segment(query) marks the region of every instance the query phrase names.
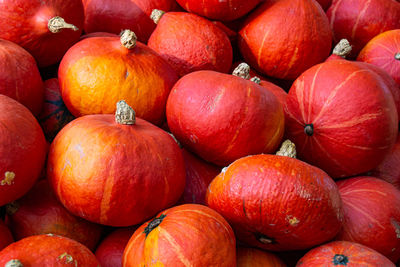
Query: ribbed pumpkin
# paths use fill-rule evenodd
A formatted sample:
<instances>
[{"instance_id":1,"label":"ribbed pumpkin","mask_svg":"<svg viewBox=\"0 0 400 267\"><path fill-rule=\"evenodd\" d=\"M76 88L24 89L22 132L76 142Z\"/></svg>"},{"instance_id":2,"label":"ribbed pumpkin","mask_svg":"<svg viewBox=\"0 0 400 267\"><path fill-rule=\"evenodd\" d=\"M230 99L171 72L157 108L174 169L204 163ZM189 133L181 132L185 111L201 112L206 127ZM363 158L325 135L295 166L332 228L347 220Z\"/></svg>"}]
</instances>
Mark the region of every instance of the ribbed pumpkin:
<instances>
[{"instance_id":1,"label":"ribbed pumpkin","mask_svg":"<svg viewBox=\"0 0 400 267\"><path fill-rule=\"evenodd\" d=\"M372 177L364 177L362 176L339 181L337 183L343 203L344 217L343 227L336 239L355 242L365 245L381 253L396 263L400 258L400 191L388 182Z\"/></svg>"},{"instance_id":2,"label":"ribbed pumpkin","mask_svg":"<svg viewBox=\"0 0 400 267\"><path fill-rule=\"evenodd\" d=\"M31 236L11 244L5 248L0 253L0 266L29 266L33 267L46 266L75 266L96 267L100 266L94 255L90 250L80 243L68 238L50 234L42 235Z\"/></svg>"},{"instance_id":3,"label":"ribbed pumpkin","mask_svg":"<svg viewBox=\"0 0 400 267\"><path fill-rule=\"evenodd\" d=\"M14 239L11 232L2 219L1 221L0 219L0 251L4 248L10 244L14 242Z\"/></svg>"},{"instance_id":4,"label":"ribbed pumpkin","mask_svg":"<svg viewBox=\"0 0 400 267\"><path fill-rule=\"evenodd\" d=\"M269 252L268 252L253 248L239 247L237 249L237 267L286 267L286 264L283 263L281 259L280 259L275 255Z\"/></svg>"},{"instance_id":5,"label":"ribbed pumpkin","mask_svg":"<svg viewBox=\"0 0 400 267\"><path fill-rule=\"evenodd\" d=\"M326 16L320 5L313 0L279 0L277 1L267 1L256 9L246 20L243 26L239 32L239 48L244 58L248 64L264 74L276 78L294 80L304 71L314 65L321 62L328 57L331 49L332 33Z\"/></svg>"},{"instance_id":6,"label":"ribbed pumpkin","mask_svg":"<svg viewBox=\"0 0 400 267\"><path fill-rule=\"evenodd\" d=\"M62 204L73 214L97 223L114 226L128 226L140 223L153 216L158 212L174 204L179 198L184 190L185 180L185 168L180 148L169 134L145 120L135 117L134 112L124 101L119 101L115 117L110 114L88 115L76 119L63 128L56 137L51 145L48 157L47 175L52 187Z\"/></svg>"},{"instance_id":7,"label":"ribbed pumpkin","mask_svg":"<svg viewBox=\"0 0 400 267\"><path fill-rule=\"evenodd\" d=\"M100 238L103 227L84 220L69 213L56 198L51 189L47 180L40 180L30 191L21 198L11 203L6 206L7 213L6 218L6 222L12 232L15 239L18 240L29 236L50 233L70 238L83 244L90 249L94 250Z\"/></svg>"},{"instance_id":8,"label":"ribbed pumpkin","mask_svg":"<svg viewBox=\"0 0 400 267\"><path fill-rule=\"evenodd\" d=\"M365 62L370 63L379 67L388 72L397 83L400 87L400 29L397 29L384 32L372 38L360 52L357 58L357 60Z\"/></svg>"},{"instance_id":9,"label":"ribbed pumpkin","mask_svg":"<svg viewBox=\"0 0 400 267\"><path fill-rule=\"evenodd\" d=\"M96 37L84 39L67 51L60 64L58 76L63 100L70 111L75 117L91 114L111 114L115 112L115 103L121 99L125 99L128 104L134 107L138 117L149 121L155 124L161 124L165 117L165 105L171 88L178 78L173 69L155 52L142 43L136 41L135 34L128 30L123 32L120 38L114 37Z\"/></svg>"},{"instance_id":10,"label":"ribbed pumpkin","mask_svg":"<svg viewBox=\"0 0 400 267\"><path fill-rule=\"evenodd\" d=\"M236 243L234 234L230 226L222 216L213 210L205 206L196 204L183 204L185 205L176 206L160 213L153 219L145 223L136 230L129 241L124 251L122 263L124 267L149 266L164 266L173 267L184 266L203 267L208 266L231 267L236 266Z\"/></svg>"},{"instance_id":11,"label":"ribbed pumpkin","mask_svg":"<svg viewBox=\"0 0 400 267\"><path fill-rule=\"evenodd\" d=\"M299 158L319 167L335 178L359 174L375 168L383 159L386 154L390 151L396 140L398 128L398 117L392 94L383 81L371 70L349 61L343 60L333 60L313 67L302 74L294 83L288 94L285 107L286 121L286 136L297 145Z\"/></svg>"},{"instance_id":12,"label":"ribbed pumpkin","mask_svg":"<svg viewBox=\"0 0 400 267\"><path fill-rule=\"evenodd\" d=\"M296 159L284 156L261 154L238 159L222 171L211 183L208 189L206 197L206 204L221 214L232 226L239 240L249 245L275 251L288 250L296 250L309 248L330 240L339 232L343 215L340 196L336 185L332 179L322 170Z\"/></svg>"},{"instance_id":13,"label":"ribbed pumpkin","mask_svg":"<svg viewBox=\"0 0 400 267\"><path fill-rule=\"evenodd\" d=\"M284 128L284 117L281 104L273 94L255 83L236 76L210 71L197 71L182 77L174 86L169 96L167 104L167 119L170 130L183 146L187 148L205 160L221 166L225 166L237 159L246 155L262 153L271 153L275 151L282 139Z\"/></svg>"},{"instance_id":14,"label":"ribbed pumpkin","mask_svg":"<svg viewBox=\"0 0 400 267\"><path fill-rule=\"evenodd\" d=\"M83 6L81 0L33 0L29 1L23 0L4 0L0 2L0 25L0 38L8 40L18 44L24 48L33 55L40 67L48 66L59 62L66 51L70 47L78 40L81 34L84 18Z\"/></svg>"},{"instance_id":15,"label":"ribbed pumpkin","mask_svg":"<svg viewBox=\"0 0 400 267\"><path fill-rule=\"evenodd\" d=\"M340 267L345 266L375 266L396 267L391 261L381 254L374 250L363 245L356 243L344 241L334 241L310 250L304 257L300 259L296 266L297 267L322 266L336 266Z\"/></svg>"},{"instance_id":16,"label":"ribbed pumpkin","mask_svg":"<svg viewBox=\"0 0 400 267\"><path fill-rule=\"evenodd\" d=\"M0 207L19 198L29 191L39 177L45 162L47 147L43 132L38 122L29 110L21 104L11 98L4 95L0 94L0 186Z\"/></svg>"},{"instance_id":17,"label":"ribbed pumpkin","mask_svg":"<svg viewBox=\"0 0 400 267\"><path fill-rule=\"evenodd\" d=\"M168 13L154 11L153 16L157 26L151 35L148 42L148 46L153 49L169 62L178 74L182 76L191 72L201 70L212 70L225 73L229 71L232 64L233 53L231 44L227 35L219 28L211 22L206 19L192 13L180 12L166 12Z\"/></svg>"}]
</instances>

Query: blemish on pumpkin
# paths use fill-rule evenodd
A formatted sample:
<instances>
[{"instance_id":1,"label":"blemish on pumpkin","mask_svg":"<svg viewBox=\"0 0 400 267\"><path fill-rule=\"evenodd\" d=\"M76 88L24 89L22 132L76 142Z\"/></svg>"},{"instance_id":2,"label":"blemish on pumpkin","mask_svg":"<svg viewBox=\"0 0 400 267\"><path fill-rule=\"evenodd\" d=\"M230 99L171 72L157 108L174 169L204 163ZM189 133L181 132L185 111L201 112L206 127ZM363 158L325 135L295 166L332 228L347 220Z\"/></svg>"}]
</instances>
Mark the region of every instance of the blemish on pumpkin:
<instances>
[{"instance_id":1,"label":"blemish on pumpkin","mask_svg":"<svg viewBox=\"0 0 400 267\"><path fill-rule=\"evenodd\" d=\"M399 239L400 239L400 224L396 221L393 219L391 219L391 222L392 224L395 228L396 237Z\"/></svg>"},{"instance_id":2,"label":"blemish on pumpkin","mask_svg":"<svg viewBox=\"0 0 400 267\"><path fill-rule=\"evenodd\" d=\"M14 172L6 171L4 175L4 179L0 181L0 184L1 186L6 185L11 185L13 182L15 177L15 173Z\"/></svg>"},{"instance_id":3,"label":"blemish on pumpkin","mask_svg":"<svg viewBox=\"0 0 400 267\"><path fill-rule=\"evenodd\" d=\"M189 138L191 142L195 144L196 143L198 142L198 137L192 134L191 136L190 134L190 138Z\"/></svg>"},{"instance_id":4,"label":"blemish on pumpkin","mask_svg":"<svg viewBox=\"0 0 400 267\"><path fill-rule=\"evenodd\" d=\"M80 144L76 144L74 147L79 153L80 154L80 158L83 158L85 155L81 145Z\"/></svg>"},{"instance_id":5,"label":"blemish on pumpkin","mask_svg":"<svg viewBox=\"0 0 400 267\"><path fill-rule=\"evenodd\" d=\"M59 260L63 261L67 264L75 264L73 265L77 266L77 261L73 259L73 257L69 254L66 252L65 252L59 256L58 257Z\"/></svg>"},{"instance_id":6,"label":"blemish on pumpkin","mask_svg":"<svg viewBox=\"0 0 400 267\"><path fill-rule=\"evenodd\" d=\"M300 220L299 220L295 217L291 215L290 215L286 217L287 222L288 221L291 226L297 226L299 224Z\"/></svg>"}]
</instances>

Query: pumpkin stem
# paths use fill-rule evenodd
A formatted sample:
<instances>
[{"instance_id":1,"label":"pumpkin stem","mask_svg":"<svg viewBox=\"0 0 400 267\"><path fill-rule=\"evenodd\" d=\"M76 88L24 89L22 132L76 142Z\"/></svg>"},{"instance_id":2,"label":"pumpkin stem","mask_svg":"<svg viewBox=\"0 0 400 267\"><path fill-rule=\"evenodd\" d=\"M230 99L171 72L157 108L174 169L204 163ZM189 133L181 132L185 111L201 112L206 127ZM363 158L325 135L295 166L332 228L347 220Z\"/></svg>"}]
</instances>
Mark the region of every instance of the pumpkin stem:
<instances>
[{"instance_id":1,"label":"pumpkin stem","mask_svg":"<svg viewBox=\"0 0 400 267\"><path fill-rule=\"evenodd\" d=\"M153 9L150 16L150 20L151 18L155 24L159 24L158 23L161 18L166 12L163 11L158 9Z\"/></svg>"},{"instance_id":2,"label":"pumpkin stem","mask_svg":"<svg viewBox=\"0 0 400 267\"><path fill-rule=\"evenodd\" d=\"M395 59L400 61L400 52L399 52L397 53L396 53L394 57L395 57Z\"/></svg>"},{"instance_id":3,"label":"pumpkin stem","mask_svg":"<svg viewBox=\"0 0 400 267\"><path fill-rule=\"evenodd\" d=\"M133 31L126 29L127 30L123 30L120 35L120 41L123 46L128 49L131 49L135 47L136 45L137 37L135 33Z\"/></svg>"},{"instance_id":4,"label":"pumpkin stem","mask_svg":"<svg viewBox=\"0 0 400 267\"><path fill-rule=\"evenodd\" d=\"M261 83L261 79L259 77L255 76L251 78L250 81L255 82L253 83L260 84Z\"/></svg>"},{"instance_id":5,"label":"pumpkin stem","mask_svg":"<svg viewBox=\"0 0 400 267\"><path fill-rule=\"evenodd\" d=\"M64 29L71 29L75 31L77 31L79 30L75 25L67 23L65 21L62 17L56 16L48 20L48 27L49 31L53 33L57 33Z\"/></svg>"},{"instance_id":6,"label":"pumpkin stem","mask_svg":"<svg viewBox=\"0 0 400 267\"><path fill-rule=\"evenodd\" d=\"M242 62L244 63L241 63L233 70L232 75L240 77L247 80L250 79L250 66L246 63Z\"/></svg>"},{"instance_id":7,"label":"pumpkin stem","mask_svg":"<svg viewBox=\"0 0 400 267\"><path fill-rule=\"evenodd\" d=\"M347 256L341 254L337 254L333 257L333 261L334 265L347 265L348 261L349 261Z\"/></svg>"},{"instance_id":8,"label":"pumpkin stem","mask_svg":"<svg viewBox=\"0 0 400 267\"><path fill-rule=\"evenodd\" d=\"M135 111L123 100L119 101L118 101L116 105L117 106L115 114L115 119L118 124L127 125L131 125L135 124Z\"/></svg>"},{"instance_id":9,"label":"pumpkin stem","mask_svg":"<svg viewBox=\"0 0 400 267\"><path fill-rule=\"evenodd\" d=\"M16 259L13 259L9 261L3 266L6 267L23 267L23 265L20 260Z\"/></svg>"},{"instance_id":10,"label":"pumpkin stem","mask_svg":"<svg viewBox=\"0 0 400 267\"><path fill-rule=\"evenodd\" d=\"M314 129L313 124L306 124L304 128L304 131L308 136L312 136L314 132Z\"/></svg>"},{"instance_id":11,"label":"pumpkin stem","mask_svg":"<svg viewBox=\"0 0 400 267\"><path fill-rule=\"evenodd\" d=\"M338 44L334 47L332 54L337 55L343 58L344 58L349 55L352 50L352 48L348 40L346 39L341 39Z\"/></svg>"},{"instance_id":12,"label":"pumpkin stem","mask_svg":"<svg viewBox=\"0 0 400 267\"><path fill-rule=\"evenodd\" d=\"M282 144L279 150L279 151L276 152L276 155L292 157L290 158L296 158L296 147L294 143L287 139Z\"/></svg>"},{"instance_id":13,"label":"pumpkin stem","mask_svg":"<svg viewBox=\"0 0 400 267\"><path fill-rule=\"evenodd\" d=\"M145 233L146 237L147 237L150 232L161 224L161 223L166 216L165 214L161 214L160 217L157 218L157 217L152 220L145 228L143 233Z\"/></svg>"}]
</instances>

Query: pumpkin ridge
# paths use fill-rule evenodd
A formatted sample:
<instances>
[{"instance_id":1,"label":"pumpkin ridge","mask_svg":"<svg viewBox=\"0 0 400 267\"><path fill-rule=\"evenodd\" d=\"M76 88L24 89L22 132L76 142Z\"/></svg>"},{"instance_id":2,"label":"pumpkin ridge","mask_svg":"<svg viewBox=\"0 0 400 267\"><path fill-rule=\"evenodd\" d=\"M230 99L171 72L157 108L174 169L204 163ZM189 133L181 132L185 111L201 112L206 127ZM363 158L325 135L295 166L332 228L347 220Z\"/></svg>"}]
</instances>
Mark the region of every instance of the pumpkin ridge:
<instances>
[{"instance_id":1,"label":"pumpkin ridge","mask_svg":"<svg viewBox=\"0 0 400 267\"><path fill-rule=\"evenodd\" d=\"M178 259L183 263L185 267L193 267L193 266L190 261L184 254L181 247L179 245L176 241L164 228L160 227L159 228L160 232L160 236L164 236L166 241L169 243L174 250L176 254Z\"/></svg>"},{"instance_id":2,"label":"pumpkin ridge","mask_svg":"<svg viewBox=\"0 0 400 267\"><path fill-rule=\"evenodd\" d=\"M358 15L355 23L352 29L351 39L353 39L354 40L357 29L359 23L359 19L364 15L369 6L371 2L371 0L367 0L367 3L365 3L363 9L361 11Z\"/></svg>"},{"instance_id":3,"label":"pumpkin ridge","mask_svg":"<svg viewBox=\"0 0 400 267\"><path fill-rule=\"evenodd\" d=\"M324 65L320 64L314 75L312 82L308 99L308 120L306 121L311 121L311 112L313 100L314 95L315 83L317 77L319 73L323 66Z\"/></svg>"}]
</instances>

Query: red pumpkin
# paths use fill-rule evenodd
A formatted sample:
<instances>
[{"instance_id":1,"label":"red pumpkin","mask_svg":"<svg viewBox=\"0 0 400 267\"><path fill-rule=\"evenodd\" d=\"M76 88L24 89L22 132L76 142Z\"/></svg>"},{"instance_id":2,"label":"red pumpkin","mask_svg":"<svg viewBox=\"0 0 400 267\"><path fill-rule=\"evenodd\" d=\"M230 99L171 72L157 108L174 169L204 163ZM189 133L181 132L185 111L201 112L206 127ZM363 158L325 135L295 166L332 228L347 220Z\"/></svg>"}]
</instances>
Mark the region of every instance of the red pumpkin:
<instances>
[{"instance_id":1,"label":"red pumpkin","mask_svg":"<svg viewBox=\"0 0 400 267\"><path fill-rule=\"evenodd\" d=\"M238 159L222 171L210 184L206 196L207 205L221 214L232 226L238 239L249 245L275 251L288 250L295 250L309 248L330 240L338 233L341 227L342 215L342 206L339 192L335 183L326 173L319 169L294 158L283 156L261 154Z\"/></svg>"},{"instance_id":2,"label":"red pumpkin","mask_svg":"<svg viewBox=\"0 0 400 267\"><path fill-rule=\"evenodd\" d=\"M45 162L46 152L46 141L42 130L39 124L30 111L20 103L4 95L0 95L0 188L0 206L4 205L19 198L29 191L39 177Z\"/></svg>"},{"instance_id":3,"label":"red pumpkin","mask_svg":"<svg viewBox=\"0 0 400 267\"><path fill-rule=\"evenodd\" d=\"M160 213L153 219L145 223L136 230L129 241L124 251L122 263L124 267L139 266L166 266L170 267L187 266L210 266L229 267L236 266L236 245L234 233L229 225L223 217L213 210L205 206L196 204L183 204L185 205L176 206Z\"/></svg>"},{"instance_id":4,"label":"red pumpkin","mask_svg":"<svg viewBox=\"0 0 400 267\"><path fill-rule=\"evenodd\" d=\"M78 40L81 35L84 17L83 8L81 0L34 0L30 1L22 0L5 0L0 2L0 24L2 25L0 29L0 37L18 44L24 48L33 55L40 67L48 66L59 62L66 51L70 47Z\"/></svg>"},{"instance_id":5,"label":"red pumpkin","mask_svg":"<svg viewBox=\"0 0 400 267\"><path fill-rule=\"evenodd\" d=\"M253 248L237 247L237 267L286 267L286 264L274 254L268 252Z\"/></svg>"},{"instance_id":6,"label":"red pumpkin","mask_svg":"<svg viewBox=\"0 0 400 267\"><path fill-rule=\"evenodd\" d=\"M400 191L390 184L382 180L372 177L357 177L339 181L337 183L343 203L344 219L342 230L336 238L340 240L350 241L362 244L371 248L381 253L396 263L400 258Z\"/></svg>"},{"instance_id":7,"label":"red pumpkin","mask_svg":"<svg viewBox=\"0 0 400 267\"><path fill-rule=\"evenodd\" d=\"M169 96L167 104L167 119L170 130L182 145L195 153L205 160L221 166L225 166L235 160L246 155L262 153L273 153L279 145L283 136L284 120L281 104L273 94L257 84L239 77L211 71L197 71L181 78L174 86Z\"/></svg>"},{"instance_id":8,"label":"red pumpkin","mask_svg":"<svg viewBox=\"0 0 400 267\"><path fill-rule=\"evenodd\" d=\"M31 191L26 194L20 199L13 202L7 205L7 212L6 221L16 240L19 240L29 236L50 233L70 238L83 244L93 251L100 239L102 227L74 216L67 211L56 198L46 180L41 180L33 187Z\"/></svg>"},{"instance_id":9,"label":"red pumpkin","mask_svg":"<svg viewBox=\"0 0 400 267\"><path fill-rule=\"evenodd\" d=\"M360 52L357 58L357 60L373 64L381 68L391 75L391 76L396 82L400 87L400 28L395 30L387 31L380 34L371 39L366 45Z\"/></svg>"},{"instance_id":10,"label":"red pumpkin","mask_svg":"<svg viewBox=\"0 0 400 267\"><path fill-rule=\"evenodd\" d=\"M14 242L14 239L11 233L11 232L2 219L1 221L0 219L0 251L4 248L10 244Z\"/></svg>"},{"instance_id":11,"label":"red pumpkin","mask_svg":"<svg viewBox=\"0 0 400 267\"><path fill-rule=\"evenodd\" d=\"M183 12L170 12L163 14L162 12L155 18L157 22L157 27L151 35L148 42L148 46L154 50L167 60L181 77L191 72L201 70L213 70L225 73L229 71L232 64L233 53L231 44L226 34L218 27L211 22L201 17L194 14Z\"/></svg>"},{"instance_id":12,"label":"red pumpkin","mask_svg":"<svg viewBox=\"0 0 400 267\"><path fill-rule=\"evenodd\" d=\"M47 176L57 196L63 205L72 213L90 221L112 226L128 226L140 223L153 216L158 212L176 203L184 190L185 180L185 171L183 158L179 147L170 135L152 124L139 118L134 119L134 111L121 100L117 107L116 117L110 114L90 115L76 119L63 128L56 137L51 145L48 157Z\"/></svg>"},{"instance_id":13,"label":"red pumpkin","mask_svg":"<svg viewBox=\"0 0 400 267\"><path fill-rule=\"evenodd\" d=\"M332 29L333 29L335 42L337 42L341 39L346 38L352 45L352 57L356 57L360 51L372 38L381 33L390 30L400 28L400 3L395 0L371 0L367 1L363 0L343 0L339 1L333 1L331 7L327 10L327 14Z\"/></svg>"},{"instance_id":14,"label":"red pumpkin","mask_svg":"<svg viewBox=\"0 0 400 267\"><path fill-rule=\"evenodd\" d=\"M246 20L243 26L239 32L239 48L244 58L249 65L266 75L276 78L294 80L304 71L314 65L321 62L328 57L331 49L332 33L326 15L320 6L313 0L280 0L276 1L267 1L256 9Z\"/></svg>"},{"instance_id":15,"label":"red pumpkin","mask_svg":"<svg viewBox=\"0 0 400 267\"><path fill-rule=\"evenodd\" d=\"M77 266L98 267L99 264L92 252L83 245L78 242L68 238L50 234L42 235L31 236L11 244L5 248L0 253L0 266L28 266L32 267L49 266Z\"/></svg>"},{"instance_id":16,"label":"red pumpkin","mask_svg":"<svg viewBox=\"0 0 400 267\"><path fill-rule=\"evenodd\" d=\"M302 74L294 83L288 94L285 107L286 121L286 136L297 145L299 158L321 168L335 178L359 174L375 168L383 159L386 154L390 151L396 140L398 128L398 117L393 97L390 91L380 78L375 72L356 63L344 60L333 60L313 67Z\"/></svg>"},{"instance_id":17,"label":"red pumpkin","mask_svg":"<svg viewBox=\"0 0 400 267\"><path fill-rule=\"evenodd\" d=\"M372 249L360 244L346 241L334 241L315 248L311 250L297 263L296 267L323 266L336 266L340 267L345 266L375 266L396 267L391 261L381 254Z\"/></svg>"},{"instance_id":18,"label":"red pumpkin","mask_svg":"<svg viewBox=\"0 0 400 267\"><path fill-rule=\"evenodd\" d=\"M156 26L150 18L150 15L153 9L158 9L166 11L171 11L176 9L177 5L174 0L115 0L111 1L105 0L82 0L84 6L85 18L84 29L86 33L98 32L99 31L108 32L118 34L124 29L129 29L135 32L139 40L145 43L154 30Z\"/></svg>"}]
</instances>

